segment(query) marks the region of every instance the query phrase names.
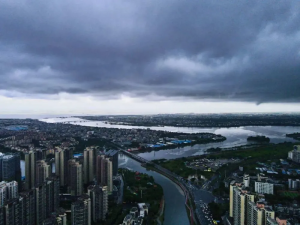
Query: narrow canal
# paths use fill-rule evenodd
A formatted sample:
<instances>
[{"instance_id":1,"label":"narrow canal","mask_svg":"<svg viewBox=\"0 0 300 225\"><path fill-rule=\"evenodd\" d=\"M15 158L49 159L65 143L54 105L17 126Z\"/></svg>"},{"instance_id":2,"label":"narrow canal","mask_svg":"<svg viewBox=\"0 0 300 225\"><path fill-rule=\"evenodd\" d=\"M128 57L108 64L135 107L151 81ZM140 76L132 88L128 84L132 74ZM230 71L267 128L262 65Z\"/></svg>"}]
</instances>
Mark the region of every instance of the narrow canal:
<instances>
[{"instance_id":1,"label":"narrow canal","mask_svg":"<svg viewBox=\"0 0 300 225\"><path fill-rule=\"evenodd\" d=\"M178 186L168 179L160 174L153 171L149 171L140 165L140 163L122 154L119 154L119 168L126 168L153 176L156 182L161 185L164 191L165 205L165 218L164 225L188 225L189 222L185 206L185 198L182 190Z\"/></svg>"}]
</instances>

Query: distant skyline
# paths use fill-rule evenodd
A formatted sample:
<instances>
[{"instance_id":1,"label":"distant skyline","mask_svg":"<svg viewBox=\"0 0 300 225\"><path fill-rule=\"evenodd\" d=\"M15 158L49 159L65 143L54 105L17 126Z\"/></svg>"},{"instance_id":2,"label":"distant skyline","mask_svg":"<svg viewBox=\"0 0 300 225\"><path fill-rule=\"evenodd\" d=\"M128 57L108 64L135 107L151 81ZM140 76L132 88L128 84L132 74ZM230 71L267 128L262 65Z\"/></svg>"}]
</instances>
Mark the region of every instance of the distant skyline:
<instances>
[{"instance_id":1,"label":"distant skyline","mask_svg":"<svg viewBox=\"0 0 300 225\"><path fill-rule=\"evenodd\" d=\"M73 98L74 96L70 99L66 98L62 98L55 100L41 99L35 100L37 99L11 99L7 98L3 101L4 97L0 97L0 105L5 105L6 108L11 110L1 110L0 118L40 118L62 116L96 115L120 115L161 114L194 113L265 113L263 112L270 113L295 113L300 112L300 108L299 104L292 104L266 103L261 105L257 105L252 103L240 102L217 102L179 101L145 101L144 99L130 98L125 98L107 101L103 101L86 97ZM34 105L34 110L30 108Z\"/></svg>"},{"instance_id":2,"label":"distant skyline","mask_svg":"<svg viewBox=\"0 0 300 225\"><path fill-rule=\"evenodd\" d=\"M143 1L133 0L124 1L90 0L76 2L68 0L37 1L11 0L1 0L0 5L0 58L0 117L41 117L49 115L155 114L162 113L214 113L263 112L300 112L300 1L256 0L192 1L170 0L147 0Z\"/></svg>"}]
</instances>

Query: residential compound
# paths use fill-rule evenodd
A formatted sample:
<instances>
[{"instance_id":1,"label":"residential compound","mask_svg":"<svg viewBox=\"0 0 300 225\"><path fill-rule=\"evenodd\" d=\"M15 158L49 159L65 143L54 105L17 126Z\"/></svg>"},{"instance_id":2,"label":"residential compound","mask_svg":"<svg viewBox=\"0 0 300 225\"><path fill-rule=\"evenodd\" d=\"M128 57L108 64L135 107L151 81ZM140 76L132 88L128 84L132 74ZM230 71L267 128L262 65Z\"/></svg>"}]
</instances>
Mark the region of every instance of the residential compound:
<instances>
[{"instance_id":1,"label":"residential compound","mask_svg":"<svg viewBox=\"0 0 300 225\"><path fill-rule=\"evenodd\" d=\"M299 224L300 212L300 206L297 201L285 200L278 200L277 195L284 197L285 193L289 195L294 194L298 196L300 185L300 181L290 179L282 181L270 178L260 173L256 176L251 176L247 174L243 174L242 176L236 176L234 180L231 180L227 187L229 187L229 215L226 219L226 223L232 225L282 225L295 225ZM276 193L275 191L275 187L277 187Z\"/></svg>"},{"instance_id":2,"label":"residential compound","mask_svg":"<svg viewBox=\"0 0 300 225\"><path fill-rule=\"evenodd\" d=\"M244 183L238 183L233 180L230 184L230 208L229 215L231 219L228 219L228 224L239 225L249 224L254 225L263 225L267 224L267 218L275 219L275 213L272 209L268 207L266 203L262 201L256 201L256 199L260 197L256 194L258 193L251 192L245 187Z\"/></svg>"},{"instance_id":3,"label":"residential compound","mask_svg":"<svg viewBox=\"0 0 300 225\"><path fill-rule=\"evenodd\" d=\"M24 156L25 162L25 180L17 179L20 174L20 158L19 154L0 154L0 167L1 171L0 190L0 225L21 225L25 224L42 225L65 225L69 222L78 225L89 225L96 223L105 219L108 212L108 197L113 194L113 170L117 175L118 165L118 151L113 150L105 152L101 152L98 146L86 148L82 157L74 158L73 151L73 147L66 147L60 146L55 148L54 152L54 159L50 161L45 156L38 151L32 150L25 152ZM64 200L69 199L72 203L70 208L63 209L59 207L62 195ZM52 169L53 164L55 164L55 173Z\"/></svg>"},{"instance_id":4,"label":"residential compound","mask_svg":"<svg viewBox=\"0 0 300 225\"><path fill-rule=\"evenodd\" d=\"M10 182L2 181L0 184L0 218L4 218L1 220L2 224L7 225L35 224L41 224L56 211L59 207L59 179L49 178L44 183L29 190L25 190L21 192L18 191L18 183L15 181ZM66 225L62 223L61 223L61 225Z\"/></svg>"}]
</instances>

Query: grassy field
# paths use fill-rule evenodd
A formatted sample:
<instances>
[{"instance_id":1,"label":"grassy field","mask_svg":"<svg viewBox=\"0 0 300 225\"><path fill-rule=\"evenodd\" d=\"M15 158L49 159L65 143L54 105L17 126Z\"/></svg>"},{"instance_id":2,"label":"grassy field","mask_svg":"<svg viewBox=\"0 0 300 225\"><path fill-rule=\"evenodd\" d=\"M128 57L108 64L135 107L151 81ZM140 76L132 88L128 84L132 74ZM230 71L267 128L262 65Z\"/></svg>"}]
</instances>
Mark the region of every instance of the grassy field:
<instances>
[{"instance_id":1,"label":"grassy field","mask_svg":"<svg viewBox=\"0 0 300 225\"><path fill-rule=\"evenodd\" d=\"M179 159L164 161L160 161L159 164L165 168L185 178L186 178L190 175L194 175L197 173L199 174L197 175L202 175L206 177L206 178L210 178L213 174L212 172L201 171L199 170L197 171L191 168L189 168L185 166L185 162L189 160L186 158L181 158Z\"/></svg>"}]
</instances>

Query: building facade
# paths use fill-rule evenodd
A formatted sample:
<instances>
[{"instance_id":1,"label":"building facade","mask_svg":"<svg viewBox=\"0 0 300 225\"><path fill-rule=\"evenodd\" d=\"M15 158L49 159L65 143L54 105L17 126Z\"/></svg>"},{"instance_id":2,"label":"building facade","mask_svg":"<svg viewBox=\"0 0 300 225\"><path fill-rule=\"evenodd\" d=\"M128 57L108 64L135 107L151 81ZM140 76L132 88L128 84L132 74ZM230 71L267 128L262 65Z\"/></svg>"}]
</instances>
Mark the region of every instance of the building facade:
<instances>
[{"instance_id":1,"label":"building facade","mask_svg":"<svg viewBox=\"0 0 300 225\"><path fill-rule=\"evenodd\" d=\"M29 190L30 189L35 187L36 183L36 164L37 160L36 156L36 152L32 151L28 151L30 152L25 153L25 189Z\"/></svg>"},{"instance_id":2,"label":"building facade","mask_svg":"<svg viewBox=\"0 0 300 225\"><path fill-rule=\"evenodd\" d=\"M274 184L263 182L255 182L255 191L256 193L265 194L274 194Z\"/></svg>"},{"instance_id":3,"label":"building facade","mask_svg":"<svg viewBox=\"0 0 300 225\"><path fill-rule=\"evenodd\" d=\"M0 207L4 206L8 201L19 197L18 190L18 183L15 181L7 182L4 181L0 182Z\"/></svg>"},{"instance_id":4,"label":"building facade","mask_svg":"<svg viewBox=\"0 0 300 225\"><path fill-rule=\"evenodd\" d=\"M15 180L16 176L16 170L15 159L13 155L4 155L2 159L2 180L6 181L10 181Z\"/></svg>"},{"instance_id":5,"label":"building facade","mask_svg":"<svg viewBox=\"0 0 300 225\"><path fill-rule=\"evenodd\" d=\"M107 189L109 193L111 193L113 189L113 174L112 172L113 168L112 161L104 155L99 155L97 156L96 165L96 176L97 184L99 184L102 186L107 186Z\"/></svg>"},{"instance_id":6,"label":"building facade","mask_svg":"<svg viewBox=\"0 0 300 225\"><path fill-rule=\"evenodd\" d=\"M68 170L69 174L68 179L69 179L68 183L68 187L69 193L73 196L79 196L83 194L83 172L82 165L74 159L70 159L68 163Z\"/></svg>"},{"instance_id":7,"label":"building facade","mask_svg":"<svg viewBox=\"0 0 300 225\"><path fill-rule=\"evenodd\" d=\"M254 195L248 191L244 189L244 188L241 183L236 183L232 182L230 185L230 216L233 217L234 225L242 225L246 224L247 220L248 204L250 202L254 202Z\"/></svg>"},{"instance_id":8,"label":"building facade","mask_svg":"<svg viewBox=\"0 0 300 225\"><path fill-rule=\"evenodd\" d=\"M91 216L92 220L94 223L98 222L102 220L105 220L107 212L108 212L108 198L107 187L102 187L98 185L92 185L88 187L88 194L91 200Z\"/></svg>"},{"instance_id":9,"label":"building facade","mask_svg":"<svg viewBox=\"0 0 300 225\"><path fill-rule=\"evenodd\" d=\"M84 183L87 184L93 181L95 177L96 152L96 148L92 147L89 147L84 150L84 164L83 162L84 169L83 167L84 175Z\"/></svg>"},{"instance_id":10,"label":"building facade","mask_svg":"<svg viewBox=\"0 0 300 225\"><path fill-rule=\"evenodd\" d=\"M71 208L71 224L74 225L91 225L91 203L90 199L88 195L81 195L76 202L72 203Z\"/></svg>"},{"instance_id":11,"label":"building facade","mask_svg":"<svg viewBox=\"0 0 300 225\"><path fill-rule=\"evenodd\" d=\"M68 161L71 159L73 159L73 149L71 148L65 149L57 148L55 151L55 173L60 179L60 184L61 186L65 186L67 185L68 177L67 179L68 173Z\"/></svg>"},{"instance_id":12,"label":"building facade","mask_svg":"<svg viewBox=\"0 0 300 225\"><path fill-rule=\"evenodd\" d=\"M38 186L42 184L46 181L46 177L47 179L51 174L51 169L50 165L49 165L43 160L39 160L41 161L37 161L36 166L36 185Z\"/></svg>"},{"instance_id":13,"label":"building facade","mask_svg":"<svg viewBox=\"0 0 300 225\"><path fill-rule=\"evenodd\" d=\"M112 172L113 176L116 176L118 171L118 150L110 150L104 154L112 161Z\"/></svg>"}]
</instances>

